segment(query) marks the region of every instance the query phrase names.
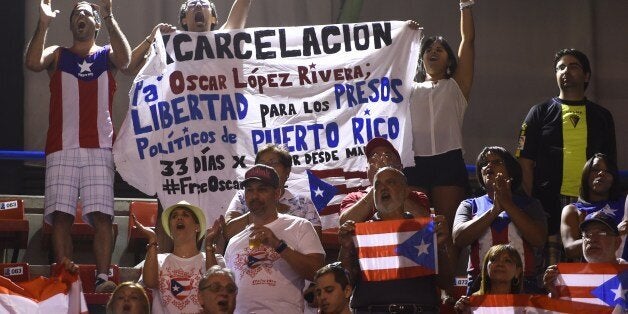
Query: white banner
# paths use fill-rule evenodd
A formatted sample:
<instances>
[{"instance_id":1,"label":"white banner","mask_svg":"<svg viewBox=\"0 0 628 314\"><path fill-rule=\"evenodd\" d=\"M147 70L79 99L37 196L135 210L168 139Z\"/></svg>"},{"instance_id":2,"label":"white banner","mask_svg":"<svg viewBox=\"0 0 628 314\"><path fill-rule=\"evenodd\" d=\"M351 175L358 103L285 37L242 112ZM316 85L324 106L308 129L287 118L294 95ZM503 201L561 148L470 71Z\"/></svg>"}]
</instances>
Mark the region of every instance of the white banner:
<instances>
[{"instance_id":1,"label":"white banner","mask_svg":"<svg viewBox=\"0 0 628 314\"><path fill-rule=\"evenodd\" d=\"M181 200L185 200L204 209L209 223L224 212L240 184L245 171L253 164L255 153L268 142L286 144L293 158L293 170L288 185L294 190L310 193L311 186L305 171L338 168L347 171L362 171L366 169L363 147L372 137L385 137L399 147L404 165L413 165L412 143L408 101L417 63L421 30L411 30L404 21L280 28L259 28L201 33L179 32L165 35L153 44L153 51L131 87L129 110L114 146L115 163L118 171L126 181L148 195L157 194L164 208Z\"/></svg>"}]
</instances>

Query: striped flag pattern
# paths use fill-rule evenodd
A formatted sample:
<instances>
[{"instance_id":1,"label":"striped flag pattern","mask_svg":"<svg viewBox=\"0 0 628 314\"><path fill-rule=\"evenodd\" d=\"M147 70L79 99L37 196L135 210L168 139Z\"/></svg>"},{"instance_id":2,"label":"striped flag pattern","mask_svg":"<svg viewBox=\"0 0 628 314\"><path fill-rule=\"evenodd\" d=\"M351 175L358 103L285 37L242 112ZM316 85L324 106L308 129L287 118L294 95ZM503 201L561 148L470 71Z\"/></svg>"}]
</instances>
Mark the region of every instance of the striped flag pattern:
<instances>
[{"instance_id":1,"label":"striped flag pattern","mask_svg":"<svg viewBox=\"0 0 628 314\"><path fill-rule=\"evenodd\" d=\"M519 294L517 295L508 294L504 295L483 295L470 297L470 308L472 313L479 313L483 314L496 313L588 313L612 313L612 308L604 306L563 300L550 298L544 295L533 295Z\"/></svg>"},{"instance_id":2,"label":"striped flag pattern","mask_svg":"<svg viewBox=\"0 0 628 314\"><path fill-rule=\"evenodd\" d=\"M341 168L333 168L335 169L313 170L308 170L308 173L314 176L328 184L334 186L337 191L325 207L322 208L319 212L322 221L323 229L336 228L338 227L338 216L340 209L340 204L343 198L349 193L359 191L369 186L370 186L366 172L362 171L346 171ZM310 191L315 190L315 188L310 188Z\"/></svg>"},{"instance_id":3,"label":"striped flag pattern","mask_svg":"<svg viewBox=\"0 0 628 314\"><path fill-rule=\"evenodd\" d=\"M556 281L558 296L562 299L614 307L618 305L625 310L628 309L627 303L628 287L628 264L586 263L562 263L557 265L560 273Z\"/></svg>"},{"instance_id":4,"label":"striped flag pattern","mask_svg":"<svg viewBox=\"0 0 628 314\"><path fill-rule=\"evenodd\" d=\"M434 231L434 224L431 218L422 218L418 219L411 219L356 223L354 241L358 251L358 257L363 280L368 281L380 281L419 277L437 273L437 258L436 237Z\"/></svg>"}]
</instances>

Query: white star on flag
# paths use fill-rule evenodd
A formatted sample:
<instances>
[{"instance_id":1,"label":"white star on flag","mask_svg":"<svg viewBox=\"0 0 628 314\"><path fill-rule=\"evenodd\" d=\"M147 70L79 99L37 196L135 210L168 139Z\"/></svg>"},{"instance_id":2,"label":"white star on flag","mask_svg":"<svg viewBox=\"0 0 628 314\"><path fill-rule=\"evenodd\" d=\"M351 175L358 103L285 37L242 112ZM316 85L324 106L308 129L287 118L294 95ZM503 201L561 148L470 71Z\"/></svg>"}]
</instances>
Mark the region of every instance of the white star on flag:
<instances>
[{"instance_id":1,"label":"white star on flag","mask_svg":"<svg viewBox=\"0 0 628 314\"><path fill-rule=\"evenodd\" d=\"M321 197L323 196L323 192L325 192L319 188L321 187L317 187L316 191L315 189L314 192L316 197Z\"/></svg>"},{"instance_id":2,"label":"white star on flag","mask_svg":"<svg viewBox=\"0 0 628 314\"><path fill-rule=\"evenodd\" d=\"M423 254L429 254L428 251L428 249L430 245L429 243L425 243L424 238L423 240L422 238L421 243L419 246L415 246L418 250L419 252L417 256L419 256Z\"/></svg>"},{"instance_id":3,"label":"white star on flag","mask_svg":"<svg viewBox=\"0 0 628 314\"><path fill-rule=\"evenodd\" d=\"M609 207L611 206L607 205L602 209L602 211L603 213L614 216L616 210Z\"/></svg>"},{"instance_id":4,"label":"white star on flag","mask_svg":"<svg viewBox=\"0 0 628 314\"><path fill-rule=\"evenodd\" d=\"M91 72L91 67L92 63L89 63L85 60L83 60L83 62L78 64L79 68L80 66L80 71L79 73L87 72Z\"/></svg>"},{"instance_id":5,"label":"white star on flag","mask_svg":"<svg viewBox=\"0 0 628 314\"><path fill-rule=\"evenodd\" d=\"M615 295L614 301L620 298L624 300L625 300L625 295L628 290L628 289L623 289L621 281L616 289L610 289Z\"/></svg>"}]
</instances>

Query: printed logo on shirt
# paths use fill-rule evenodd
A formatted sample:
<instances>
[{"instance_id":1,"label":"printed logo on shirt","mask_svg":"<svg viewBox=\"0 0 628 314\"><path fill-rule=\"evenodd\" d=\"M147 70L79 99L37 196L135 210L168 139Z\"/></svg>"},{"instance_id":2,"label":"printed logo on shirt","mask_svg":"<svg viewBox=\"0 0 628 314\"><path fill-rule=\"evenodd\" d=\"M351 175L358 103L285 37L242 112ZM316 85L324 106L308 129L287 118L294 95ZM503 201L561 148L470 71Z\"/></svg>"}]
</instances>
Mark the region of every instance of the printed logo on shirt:
<instances>
[{"instance_id":1,"label":"printed logo on shirt","mask_svg":"<svg viewBox=\"0 0 628 314\"><path fill-rule=\"evenodd\" d=\"M79 77L85 78L86 77L93 76L93 74L91 68L93 62L91 63L87 62L87 60L83 60L83 62L82 63L78 63L78 65L80 69L78 73Z\"/></svg>"},{"instance_id":2,"label":"printed logo on shirt","mask_svg":"<svg viewBox=\"0 0 628 314\"><path fill-rule=\"evenodd\" d=\"M576 114L569 114L568 117L567 117L573 126L575 129L580 119L580 116Z\"/></svg>"},{"instance_id":3,"label":"printed logo on shirt","mask_svg":"<svg viewBox=\"0 0 628 314\"><path fill-rule=\"evenodd\" d=\"M262 244L258 247L252 249L248 247L236 255L234 264L236 272L254 279L259 273L270 274L274 273L274 264L281 256L272 249Z\"/></svg>"},{"instance_id":4,"label":"printed logo on shirt","mask_svg":"<svg viewBox=\"0 0 628 314\"><path fill-rule=\"evenodd\" d=\"M170 282L170 290L173 296L180 300L183 300L189 296L192 289L189 278L172 278Z\"/></svg>"}]
</instances>

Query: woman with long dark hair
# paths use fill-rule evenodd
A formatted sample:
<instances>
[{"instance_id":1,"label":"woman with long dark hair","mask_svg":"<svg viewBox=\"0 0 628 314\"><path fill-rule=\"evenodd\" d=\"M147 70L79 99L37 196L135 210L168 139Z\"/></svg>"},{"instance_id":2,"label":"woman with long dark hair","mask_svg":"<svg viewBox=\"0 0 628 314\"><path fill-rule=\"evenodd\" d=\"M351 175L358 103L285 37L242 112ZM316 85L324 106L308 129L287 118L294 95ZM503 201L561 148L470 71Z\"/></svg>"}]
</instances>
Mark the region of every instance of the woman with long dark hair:
<instances>
[{"instance_id":1,"label":"woman with long dark hair","mask_svg":"<svg viewBox=\"0 0 628 314\"><path fill-rule=\"evenodd\" d=\"M619 248L616 255L624 258L628 257L628 252L624 253L625 235L626 224L624 216L624 208L626 200L626 196L621 190L619 174L618 169L614 162L606 155L601 153L597 153L586 162L582 172L581 185L579 198L577 202L568 205L563 208L561 216L561 237L567 258L578 260L582 257L582 234L579 226L587 215L599 211L603 211L614 218L616 225L623 226L619 228L622 235L622 243Z\"/></svg>"}]
</instances>

